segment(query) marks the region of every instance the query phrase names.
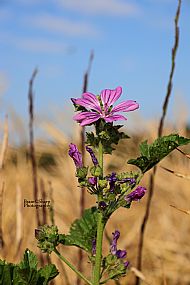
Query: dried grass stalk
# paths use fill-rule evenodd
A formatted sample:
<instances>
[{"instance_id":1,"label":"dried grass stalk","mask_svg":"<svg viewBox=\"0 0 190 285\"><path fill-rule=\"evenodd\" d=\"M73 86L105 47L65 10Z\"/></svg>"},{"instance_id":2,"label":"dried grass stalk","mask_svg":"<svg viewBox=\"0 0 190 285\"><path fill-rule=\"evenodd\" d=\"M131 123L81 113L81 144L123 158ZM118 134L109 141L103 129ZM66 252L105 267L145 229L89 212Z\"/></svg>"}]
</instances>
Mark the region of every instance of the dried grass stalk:
<instances>
[{"instance_id":1,"label":"dried grass stalk","mask_svg":"<svg viewBox=\"0 0 190 285\"><path fill-rule=\"evenodd\" d=\"M6 155L6 154L8 147L8 116L5 117L4 127L4 131L2 145L0 155L0 169L2 169L3 168Z\"/></svg>"},{"instance_id":2,"label":"dried grass stalk","mask_svg":"<svg viewBox=\"0 0 190 285\"><path fill-rule=\"evenodd\" d=\"M33 190L34 200L37 200L38 198L38 192L37 173L37 165L35 155L34 136L33 125L34 117L34 113L33 94L33 83L38 71L35 69L29 82L28 101L29 99L29 127L30 145L30 157L32 166L33 184ZM41 225L40 224L40 220L39 209L36 209L36 218L37 226Z\"/></svg>"},{"instance_id":3,"label":"dried grass stalk","mask_svg":"<svg viewBox=\"0 0 190 285\"><path fill-rule=\"evenodd\" d=\"M190 159L190 155L185 153L181 150L178 148L176 148L178 151L189 159Z\"/></svg>"},{"instance_id":4,"label":"dried grass stalk","mask_svg":"<svg viewBox=\"0 0 190 285\"><path fill-rule=\"evenodd\" d=\"M170 72L165 99L163 105L162 115L160 121L158 129L158 137L161 137L163 132L164 122L166 115L173 84L172 82L175 69L175 63L177 51L179 43L179 29L178 25L181 7L181 0L178 0L178 4L175 17L175 34L174 45L172 49L171 63L171 67ZM144 237L146 226L148 222L150 211L151 203L154 192L155 176L157 171L157 167L154 167L153 171L150 177L149 190L149 194L148 196L146 208L143 220L141 226L139 242L138 246L137 261L137 269L141 271L142 267L142 256L144 241ZM138 285L140 284L140 278L137 276L135 284Z\"/></svg>"},{"instance_id":5,"label":"dried grass stalk","mask_svg":"<svg viewBox=\"0 0 190 285\"><path fill-rule=\"evenodd\" d=\"M162 166L160 166L160 167L168 172L172 173L173 174L178 177L183 178L190 180L190 176L189 175L185 175L172 170Z\"/></svg>"},{"instance_id":6,"label":"dried grass stalk","mask_svg":"<svg viewBox=\"0 0 190 285\"><path fill-rule=\"evenodd\" d=\"M49 186L49 192L50 202L51 200L50 205L50 220L52 225L55 225L55 220L54 205L53 190L52 184L51 181L48 182Z\"/></svg>"},{"instance_id":7,"label":"dried grass stalk","mask_svg":"<svg viewBox=\"0 0 190 285\"><path fill-rule=\"evenodd\" d=\"M188 215L190 215L190 210L185 210L177 207L173 205L169 205L172 207L178 210L179 211L180 211Z\"/></svg>"},{"instance_id":8,"label":"dried grass stalk","mask_svg":"<svg viewBox=\"0 0 190 285\"><path fill-rule=\"evenodd\" d=\"M90 55L88 67L86 72L84 75L83 89L83 93L87 92L89 76L93 59L94 55L93 50ZM81 127L80 132L81 150L84 164L85 162L85 127ZM80 202L80 216L82 216L84 212L85 206L85 196L86 190L85 192L85 187L82 187L81 189ZM78 270L81 272L83 272L83 252L80 248L78 252ZM81 279L77 277L77 285L80 285L81 283Z\"/></svg>"},{"instance_id":9,"label":"dried grass stalk","mask_svg":"<svg viewBox=\"0 0 190 285\"><path fill-rule=\"evenodd\" d=\"M3 249L5 243L4 242L3 236L2 223L3 221L2 220L3 214L2 216L3 208L3 197L5 184L4 181L3 181L1 185L0 192L0 248Z\"/></svg>"},{"instance_id":10,"label":"dried grass stalk","mask_svg":"<svg viewBox=\"0 0 190 285\"><path fill-rule=\"evenodd\" d=\"M21 188L19 184L17 184L16 189L16 240L17 248L15 256L16 257L20 251L21 246L23 238L23 207L22 196L22 192Z\"/></svg>"}]
</instances>

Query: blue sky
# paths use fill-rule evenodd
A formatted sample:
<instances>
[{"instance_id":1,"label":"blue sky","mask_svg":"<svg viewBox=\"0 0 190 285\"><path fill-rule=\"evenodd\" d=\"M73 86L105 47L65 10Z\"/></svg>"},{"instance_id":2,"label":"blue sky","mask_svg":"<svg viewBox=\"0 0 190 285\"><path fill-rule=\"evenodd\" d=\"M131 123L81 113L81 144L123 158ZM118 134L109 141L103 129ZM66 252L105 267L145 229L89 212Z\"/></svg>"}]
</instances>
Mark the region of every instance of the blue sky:
<instances>
[{"instance_id":1,"label":"blue sky","mask_svg":"<svg viewBox=\"0 0 190 285\"><path fill-rule=\"evenodd\" d=\"M52 120L58 113L71 114L70 97L80 97L82 88L83 75L87 67L90 52L93 48L95 55L90 76L89 87L90 92L97 94L103 89L108 88L113 89L118 86L123 86L123 99L132 99L140 102L140 114L147 119L160 116L163 101L165 96L171 61L171 50L174 39L174 26L173 22L177 5L177 0L143 0L139 1L115 0L98 0L94 1L84 0L0 0L0 90L1 116L13 110L23 118L27 119L27 98L28 82L34 68L38 67L39 71L35 84L35 99L36 113ZM173 90L169 110L168 117L175 124L175 114L173 110L179 108L180 112L183 105L190 106L190 83L189 79L190 69L190 27L189 23L190 15L190 4L188 0L183 0L180 21L180 39ZM177 97L179 106L175 106ZM70 117L65 115L65 121ZM186 103L181 104L180 100Z\"/></svg>"}]
</instances>

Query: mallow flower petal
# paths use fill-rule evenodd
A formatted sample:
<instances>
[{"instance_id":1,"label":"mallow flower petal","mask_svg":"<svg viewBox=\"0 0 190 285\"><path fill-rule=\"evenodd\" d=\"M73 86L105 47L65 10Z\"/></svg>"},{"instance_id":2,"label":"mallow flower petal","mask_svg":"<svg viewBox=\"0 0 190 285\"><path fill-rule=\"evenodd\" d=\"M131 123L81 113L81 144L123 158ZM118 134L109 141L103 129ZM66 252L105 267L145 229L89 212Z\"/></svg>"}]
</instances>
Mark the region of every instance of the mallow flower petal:
<instances>
[{"instance_id":1,"label":"mallow flower petal","mask_svg":"<svg viewBox=\"0 0 190 285\"><path fill-rule=\"evenodd\" d=\"M113 90L107 89L101 91L101 100L103 103L104 107L106 107L106 109L107 109L117 101L121 95L122 91L122 89L120 86L118 87L117 88Z\"/></svg>"},{"instance_id":2,"label":"mallow flower petal","mask_svg":"<svg viewBox=\"0 0 190 285\"><path fill-rule=\"evenodd\" d=\"M93 109L99 111L97 112L101 112L101 110L99 102L97 98L92 94L88 93L85 93L82 95L87 94L81 98L75 99L74 103L78 105L82 106L88 109Z\"/></svg>"},{"instance_id":3,"label":"mallow flower petal","mask_svg":"<svg viewBox=\"0 0 190 285\"><path fill-rule=\"evenodd\" d=\"M74 116L73 119L80 123L81 126L85 126L90 124L96 121L101 117L100 114L99 114L96 112L88 111L90 112L86 111L88 112L82 112Z\"/></svg>"},{"instance_id":4,"label":"mallow flower petal","mask_svg":"<svg viewBox=\"0 0 190 285\"><path fill-rule=\"evenodd\" d=\"M127 100L127 101L122 102L114 107L111 111L112 113L119 112L124 111L122 112L127 112L135 110L139 108L139 104L135 101L131 100Z\"/></svg>"},{"instance_id":5,"label":"mallow flower petal","mask_svg":"<svg viewBox=\"0 0 190 285\"><path fill-rule=\"evenodd\" d=\"M79 103L80 101L86 103L84 104L89 104L87 105L86 106L86 107L91 109L98 110L100 113L101 111L101 109L100 104L97 97L93 94L89 92L86 92L82 94L82 99L78 98L80 99L76 99Z\"/></svg>"},{"instance_id":6,"label":"mallow flower petal","mask_svg":"<svg viewBox=\"0 0 190 285\"><path fill-rule=\"evenodd\" d=\"M116 115L110 115L104 118L104 120L108 123L110 123L114 121L123 120L127 120L127 118L121 115L120 115L114 114Z\"/></svg>"}]
</instances>

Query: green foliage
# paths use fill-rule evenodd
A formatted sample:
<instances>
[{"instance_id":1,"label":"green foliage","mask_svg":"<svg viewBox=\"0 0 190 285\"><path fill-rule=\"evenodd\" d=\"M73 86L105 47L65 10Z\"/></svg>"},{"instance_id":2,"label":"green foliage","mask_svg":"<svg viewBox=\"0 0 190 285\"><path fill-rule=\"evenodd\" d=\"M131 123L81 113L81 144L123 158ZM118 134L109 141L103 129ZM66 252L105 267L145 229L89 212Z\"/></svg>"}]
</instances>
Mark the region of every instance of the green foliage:
<instances>
[{"instance_id":1,"label":"green foliage","mask_svg":"<svg viewBox=\"0 0 190 285\"><path fill-rule=\"evenodd\" d=\"M149 170L165 157L171 152L178 147L190 143L190 139L182 137L177 134L169 134L171 135L161 137L155 140L152 144L148 145L146 140L140 146L140 152L141 156L136 159L131 159L127 162L130 164L135 165L140 168L143 173L144 173Z\"/></svg>"},{"instance_id":2,"label":"green foliage","mask_svg":"<svg viewBox=\"0 0 190 285\"><path fill-rule=\"evenodd\" d=\"M107 123L103 120L99 120L96 124L96 135L92 132L86 133L87 139L86 143L91 146L95 148L99 148L98 147L100 140L103 146L103 152L106 154L111 154L114 149L114 145L117 145L120 139L123 139L128 138L130 137L123 132L120 132L119 129L123 126L121 125L113 126L113 123Z\"/></svg>"},{"instance_id":3,"label":"green foliage","mask_svg":"<svg viewBox=\"0 0 190 285\"><path fill-rule=\"evenodd\" d=\"M108 273L107 274L109 277L109 279L116 279L116 280L120 278L120 277L125 275L127 270L127 269L124 264L124 262L123 260L116 257L115 255L109 254L108 256L103 259L103 263L104 271Z\"/></svg>"},{"instance_id":4,"label":"green foliage","mask_svg":"<svg viewBox=\"0 0 190 285\"><path fill-rule=\"evenodd\" d=\"M56 265L50 264L44 267L39 269L39 274L40 276L39 281L43 281L43 283L38 282L40 283L38 285L42 284L44 285L48 284L49 281L55 278L58 274L58 272L55 266Z\"/></svg>"},{"instance_id":5,"label":"green foliage","mask_svg":"<svg viewBox=\"0 0 190 285\"><path fill-rule=\"evenodd\" d=\"M63 244L63 245L76 246L83 249L89 253L91 253L92 249L92 240L96 237L97 229L97 215L98 211L96 207L91 207L93 208L87 209L85 210L83 215L81 219L78 219L74 221L70 228L69 234L67 235L60 234L59 236L60 236L59 242Z\"/></svg>"},{"instance_id":6,"label":"green foliage","mask_svg":"<svg viewBox=\"0 0 190 285\"><path fill-rule=\"evenodd\" d=\"M98 165L91 167L90 171L91 175L95 177L98 177L102 176L103 171L101 167Z\"/></svg>"},{"instance_id":7,"label":"green foliage","mask_svg":"<svg viewBox=\"0 0 190 285\"><path fill-rule=\"evenodd\" d=\"M76 177L78 177L78 178L83 180L84 179L86 178L88 171L88 167L79 167L81 168L77 168Z\"/></svg>"},{"instance_id":8,"label":"green foliage","mask_svg":"<svg viewBox=\"0 0 190 285\"><path fill-rule=\"evenodd\" d=\"M58 275L58 271L55 266L56 265L51 264L44 267L38 270L37 268L37 264L38 264L37 258L34 253L27 249L26 248L23 259L19 264L6 263L8 262L0 260L0 285L44 285L49 284L47 283Z\"/></svg>"},{"instance_id":9,"label":"green foliage","mask_svg":"<svg viewBox=\"0 0 190 285\"><path fill-rule=\"evenodd\" d=\"M43 251L41 252L46 252L50 254L58 244L59 243L59 239L58 230L57 226L51 225L52 226L46 225L41 226L35 230L35 236L38 241L38 247Z\"/></svg>"}]
</instances>

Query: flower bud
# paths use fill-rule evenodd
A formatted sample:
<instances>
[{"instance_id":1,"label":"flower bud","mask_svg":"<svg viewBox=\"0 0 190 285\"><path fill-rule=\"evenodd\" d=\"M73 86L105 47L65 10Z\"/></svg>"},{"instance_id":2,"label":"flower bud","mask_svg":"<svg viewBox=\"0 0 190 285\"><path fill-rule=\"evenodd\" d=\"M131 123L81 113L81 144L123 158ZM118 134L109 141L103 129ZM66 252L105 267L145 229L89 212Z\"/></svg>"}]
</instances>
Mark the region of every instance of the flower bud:
<instances>
[{"instance_id":1,"label":"flower bud","mask_svg":"<svg viewBox=\"0 0 190 285\"><path fill-rule=\"evenodd\" d=\"M37 229L35 229L35 236L38 241L38 247L44 252L46 252L50 254L59 243L59 237L58 230L57 226L53 226L43 225L45 226L41 226Z\"/></svg>"}]
</instances>

